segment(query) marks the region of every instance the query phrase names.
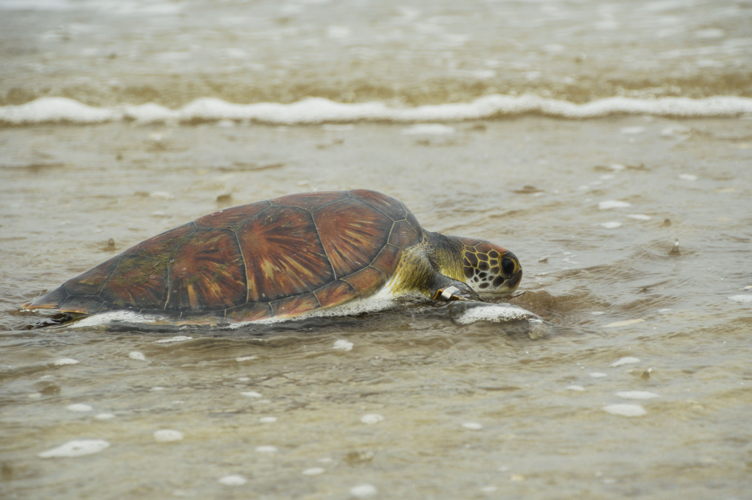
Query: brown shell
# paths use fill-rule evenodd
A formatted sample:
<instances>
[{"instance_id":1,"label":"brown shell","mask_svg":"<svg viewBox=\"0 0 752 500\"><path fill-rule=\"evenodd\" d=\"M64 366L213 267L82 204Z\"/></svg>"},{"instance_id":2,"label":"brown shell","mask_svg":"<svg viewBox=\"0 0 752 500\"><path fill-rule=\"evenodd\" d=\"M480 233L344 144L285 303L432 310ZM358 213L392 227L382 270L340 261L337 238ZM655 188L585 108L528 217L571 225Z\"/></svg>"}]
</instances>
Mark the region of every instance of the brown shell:
<instances>
[{"instance_id":1,"label":"brown shell","mask_svg":"<svg viewBox=\"0 0 752 500\"><path fill-rule=\"evenodd\" d=\"M55 308L63 311L87 313L126 309L150 313L167 313L175 315L218 315L234 320L254 320L277 316L294 316L321 307L329 307L372 294L385 284L395 270L403 249L420 241L423 231L410 211L399 201L373 191L357 190L292 195L219 211L151 238L67 282L57 289L33 301L28 308Z\"/></svg>"}]
</instances>

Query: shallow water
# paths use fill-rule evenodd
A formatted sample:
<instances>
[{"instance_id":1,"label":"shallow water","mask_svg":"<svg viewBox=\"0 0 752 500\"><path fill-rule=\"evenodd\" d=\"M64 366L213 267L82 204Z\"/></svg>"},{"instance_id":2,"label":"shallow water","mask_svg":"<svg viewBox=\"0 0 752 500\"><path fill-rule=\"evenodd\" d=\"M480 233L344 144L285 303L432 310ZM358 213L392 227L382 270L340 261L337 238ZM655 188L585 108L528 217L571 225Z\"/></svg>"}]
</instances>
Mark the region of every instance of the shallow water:
<instances>
[{"instance_id":1,"label":"shallow water","mask_svg":"<svg viewBox=\"0 0 752 500\"><path fill-rule=\"evenodd\" d=\"M4 255L2 267L3 433L4 488L10 496L203 496L230 495L344 497L359 483L373 484L383 495L448 498L494 495L708 495L743 496L749 474L750 292L749 255L750 234L749 121L616 118L579 122L530 117L517 120L454 124L454 134L416 137L398 125L355 124L352 128L235 126L145 127L122 124L1 130L5 164L2 173ZM164 329L144 332L127 327L14 330L32 319L11 313L17 305L145 237L217 208L217 196L229 194L236 203L298 190L369 186L404 199L428 229L492 239L513 248L525 266L524 295L514 300L557 326L548 337L536 340L489 322L461 326L443 316L404 312L282 328L273 332ZM75 458L38 458L38 454L74 439L105 439L112 446L96 454ZM613 416L602 408L615 403L642 404L645 416ZM184 433L180 442L156 442L152 434L163 428ZM631 402L615 393L633 390L654 392L658 398ZM247 478L246 485L231 487L217 481L235 473ZM662 136L660 132L678 126L687 128L682 137ZM600 209L599 202L624 201L630 206ZM384 421L364 425L362 416L380 414ZM68 404L92 405L88 412L69 411ZM353 344L351 351L334 348L341 339ZM634 363L611 366L623 357L638 358ZM325 472L309 476L302 472L317 466ZM57 366L56 360L69 358L79 363ZM275 446L276 452L255 451L258 446Z\"/></svg>"},{"instance_id":2,"label":"shallow water","mask_svg":"<svg viewBox=\"0 0 752 500\"><path fill-rule=\"evenodd\" d=\"M287 127L222 118L185 123L115 119L89 124L37 122L0 128L0 350L0 493L6 498L351 498L604 498L746 498L752 473L751 392L752 270L749 263L752 234L752 119L741 112L705 119L636 112L575 121L528 114L469 121L441 119L430 124L354 119ZM3 107L58 95L105 108L151 102L173 110L203 96L236 103L291 102L314 96L345 102L387 98L392 105L467 103L484 95L528 92L573 103L629 94L650 108L652 96L711 97L723 94L747 98L748 49L750 10L745 3L659 2L631 8L632 2L485 2L515 17L505 22L515 34L495 40L487 11L439 4L408 10L385 3L368 22L348 8L315 2L259 5L252 29L232 28L240 3L123 3L122 9L99 9L96 2L36 1L37 10L14 9L15 2L3 2L2 75ZM524 266L523 294L512 301L546 319L545 335L536 335L523 323L459 323L446 307L414 306L377 314L233 330L129 325L22 330L39 317L18 312L19 305L149 236L219 208L306 190L373 188L403 200L428 230L490 239L513 250ZM210 49L236 46L255 53L263 67L253 79L240 67L220 72ZM475 85L464 71L494 57L495 81ZM58 457L52 450L73 440L96 440L86 456ZM86 46L125 52L104 65ZM589 58L579 62L567 59L570 43L588 48ZM144 58L182 29L165 56ZM403 18L414 31L396 29L391 39L383 26ZM570 93L554 82L568 75L576 78ZM536 50L517 52L500 46L514 41ZM421 36L439 45L407 50ZM393 73L389 53L405 52ZM360 80L382 89L360 94ZM124 86L101 84L108 79L133 79ZM596 76L610 71L615 75L600 87ZM541 72L537 79L507 68Z\"/></svg>"}]
</instances>

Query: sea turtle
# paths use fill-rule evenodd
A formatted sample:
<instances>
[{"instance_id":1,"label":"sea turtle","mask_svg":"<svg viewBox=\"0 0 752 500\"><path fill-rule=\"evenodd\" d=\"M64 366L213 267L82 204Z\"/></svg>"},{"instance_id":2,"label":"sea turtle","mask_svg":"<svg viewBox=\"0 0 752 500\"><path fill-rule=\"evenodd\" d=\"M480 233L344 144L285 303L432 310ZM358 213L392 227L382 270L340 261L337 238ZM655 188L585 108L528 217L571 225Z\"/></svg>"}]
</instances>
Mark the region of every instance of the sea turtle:
<instances>
[{"instance_id":1,"label":"sea turtle","mask_svg":"<svg viewBox=\"0 0 752 500\"><path fill-rule=\"evenodd\" d=\"M106 311L125 310L166 315L180 321L253 321L274 318L290 318L386 292L391 297L417 293L436 300L477 299L482 292L510 293L516 289L522 276L521 264L512 252L484 240L448 236L424 230L402 202L380 193L366 190L296 194L218 211L146 240L24 305L24 309L56 309L71 319Z\"/></svg>"}]
</instances>

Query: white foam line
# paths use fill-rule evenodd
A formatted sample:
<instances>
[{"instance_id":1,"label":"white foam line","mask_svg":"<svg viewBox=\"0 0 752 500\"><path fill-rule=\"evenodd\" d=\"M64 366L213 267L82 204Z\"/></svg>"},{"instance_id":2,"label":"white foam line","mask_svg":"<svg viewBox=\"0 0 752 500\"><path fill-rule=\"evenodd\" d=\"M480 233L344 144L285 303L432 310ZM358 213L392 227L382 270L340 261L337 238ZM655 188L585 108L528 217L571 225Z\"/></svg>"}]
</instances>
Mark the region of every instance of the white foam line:
<instances>
[{"instance_id":1,"label":"white foam line","mask_svg":"<svg viewBox=\"0 0 752 500\"><path fill-rule=\"evenodd\" d=\"M75 100L61 97L43 97L25 104L0 107L0 123L13 124L31 124L53 122L96 123L127 120L149 123L173 121L178 122L236 120L246 120L264 123L293 125L332 122L383 121L396 122L456 121L516 115L530 113L565 118L580 119L593 118L616 114L642 114L687 117L733 116L752 112L752 98L729 96L718 96L699 99L676 97L645 99L611 97L582 104L530 95L520 96L491 95L466 103L427 105L409 108L394 108L381 102L341 103L321 98L310 98L289 104L273 103L237 104L214 98L200 98L178 109L170 109L157 104L121 105L110 107L92 107Z\"/></svg>"}]
</instances>

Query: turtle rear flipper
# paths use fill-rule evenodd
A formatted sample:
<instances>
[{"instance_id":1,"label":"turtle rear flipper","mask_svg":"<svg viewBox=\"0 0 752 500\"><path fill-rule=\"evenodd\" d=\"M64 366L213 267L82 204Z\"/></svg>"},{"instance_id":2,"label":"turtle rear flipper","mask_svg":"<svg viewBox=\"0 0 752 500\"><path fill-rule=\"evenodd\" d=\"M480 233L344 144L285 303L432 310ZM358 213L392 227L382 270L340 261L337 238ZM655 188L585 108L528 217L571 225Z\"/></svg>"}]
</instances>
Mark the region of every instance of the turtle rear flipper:
<instances>
[{"instance_id":1,"label":"turtle rear flipper","mask_svg":"<svg viewBox=\"0 0 752 500\"><path fill-rule=\"evenodd\" d=\"M77 318L98 312L102 309L102 301L98 296L72 295L67 292L64 285L52 291L36 298L30 302L25 304L20 308L23 310L56 310L63 314L68 314L75 315Z\"/></svg>"},{"instance_id":2,"label":"turtle rear flipper","mask_svg":"<svg viewBox=\"0 0 752 500\"><path fill-rule=\"evenodd\" d=\"M68 295L62 287L60 287L54 290L34 299L30 302L22 305L22 310L51 309L60 309L61 305Z\"/></svg>"},{"instance_id":3,"label":"turtle rear flipper","mask_svg":"<svg viewBox=\"0 0 752 500\"><path fill-rule=\"evenodd\" d=\"M53 314L31 324L24 325L21 329L30 330L54 326L59 326L68 324L88 316L87 314L66 312L60 312Z\"/></svg>"}]
</instances>

